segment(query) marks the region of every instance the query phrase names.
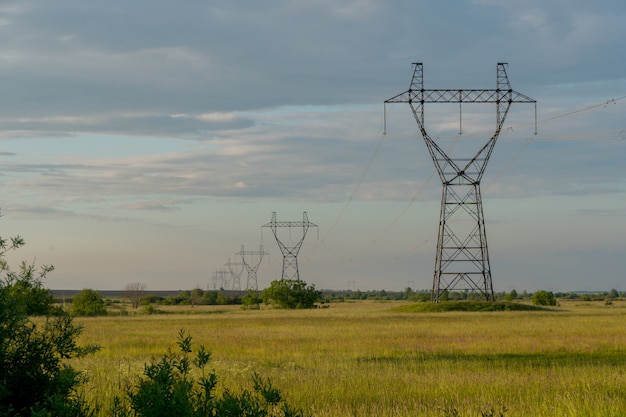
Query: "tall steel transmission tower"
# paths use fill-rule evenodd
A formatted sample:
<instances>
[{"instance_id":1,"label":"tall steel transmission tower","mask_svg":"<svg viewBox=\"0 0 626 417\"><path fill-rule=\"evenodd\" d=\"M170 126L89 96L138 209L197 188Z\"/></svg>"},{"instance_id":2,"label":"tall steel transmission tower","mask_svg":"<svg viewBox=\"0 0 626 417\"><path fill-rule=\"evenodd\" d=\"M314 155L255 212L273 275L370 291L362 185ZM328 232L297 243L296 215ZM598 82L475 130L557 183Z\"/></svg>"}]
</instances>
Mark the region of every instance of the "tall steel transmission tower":
<instances>
[{"instance_id":1,"label":"tall steel transmission tower","mask_svg":"<svg viewBox=\"0 0 626 417\"><path fill-rule=\"evenodd\" d=\"M309 222L306 210L303 214L303 221L284 221L278 222L276 219L276 212L272 212L272 218L270 222L261 227L270 227L274 235L278 245L283 255L283 262L282 279L288 279L299 280L299 273L297 257L302 245L308 231L309 227L318 227L316 224ZM302 228L302 237L293 244L288 246L279 239L277 229L282 227L287 227L290 229L293 227Z\"/></svg>"},{"instance_id":2,"label":"tall steel transmission tower","mask_svg":"<svg viewBox=\"0 0 626 417\"><path fill-rule=\"evenodd\" d=\"M258 291L258 287L257 272L260 265L265 254L269 254L263 250L263 246L261 245L259 251L246 251L243 244L240 251L235 254L240 256L243 264L247 271L247 282L246 289Z\"/></svg>"},{"instance_id":3,"label":"tall steel transmission tower","mask_svg":"<svg viewBox=\"0 0 626 417\"><path fill-rule=\"evenodd\" d=\"M385 101L385 103L408 103L411 109L443 185L434 276L432 290L432 301L439 302L443 294L454 289L478 292L487 300L494 300L494 295L487 243L480 185L484 172L512 103L537 103L532 99L511 89L506 70L507 63L497 63L496 89L423 89L423 63L414 63L414 70L409 89ZM495 132L473 156L461 158L448 155L426 131L424 120L424 103L467 103L496 103L496 125Z\"/></svg>"}]
</instances>

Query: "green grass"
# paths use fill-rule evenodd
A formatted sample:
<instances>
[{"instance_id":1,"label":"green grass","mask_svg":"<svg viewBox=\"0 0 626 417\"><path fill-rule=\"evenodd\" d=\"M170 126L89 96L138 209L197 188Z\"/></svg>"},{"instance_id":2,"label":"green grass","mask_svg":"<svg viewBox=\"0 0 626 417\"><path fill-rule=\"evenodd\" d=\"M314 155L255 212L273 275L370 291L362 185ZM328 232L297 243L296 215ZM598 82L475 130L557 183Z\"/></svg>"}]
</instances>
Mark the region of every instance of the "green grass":
<instances>
[{"instance_id":1,"label":"green grass","mask_svg":"<svg viewBox=\"0 0 626 417\"><path fill-rule=\"evenodd\" d=\"M397 307L395 311L414 312L436 312L459 311L476 311L480 312L505 311L557 311L557 310L535 305L512 302L498 302L476 301L448 301L437 303L418 303Z\"/></svg>"},{"instance_id":2,"label":"green grass","mask_svg":"<svg viewBox=\"0 0 626 417\"><path fill-rule=\"evenodd\" d=\"M613 304L564 302L561 307L547 311L475 311L419 312L409 303L358 302L332 305L328 309L243 311L236 307L163 307L169 314L147 316L137 315L77 319L85 325L81 342L100 344L103 350L89 357L73 360L74 367L85 370L90 379L84 395L106 407L109 401L142 372L143 364L175 347L176 335L181 328L194 337L194 342L205 345L213 354L212 364L223 386L234 389L249 384L251 374L256 371L272 380L292 405L303 408L315 416L379 416L383 417L426 416L479 416L483 413L506 410L505 417L532 416L569 417L626 415L626 305L622 301Z\"/></svg>"}]
</instances>

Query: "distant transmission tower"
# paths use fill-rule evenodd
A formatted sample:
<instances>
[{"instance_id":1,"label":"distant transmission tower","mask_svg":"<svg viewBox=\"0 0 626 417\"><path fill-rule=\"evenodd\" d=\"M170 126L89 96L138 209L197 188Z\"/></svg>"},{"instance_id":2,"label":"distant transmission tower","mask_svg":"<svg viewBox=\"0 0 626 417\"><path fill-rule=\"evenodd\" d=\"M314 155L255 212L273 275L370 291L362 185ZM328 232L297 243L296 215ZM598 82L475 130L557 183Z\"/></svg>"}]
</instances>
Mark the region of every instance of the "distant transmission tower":
<instances>
[{"instance_id":1,"label":"distant transmission tower","mask_svg":"<svg viewBox=\"0 0 626 417\"><path fill-rule=\"evenodd\" d=\"M497 140L510 107L512 103L535 103L535 125L536 123L536 101L511 89L506 70L507 63L497 63L496 89L440 89L426 90L423 86L423 63L414 63L414 70L409 90L388 99L385 103L409 103L413 113L443 186L435 267L432 290L432 301L439 302L443 294L455 289L479 292L487 300L495 300L488 252L480 185L486 166ZM424 116L424 103L460 103L496 103L496 131L487 142L470 158L452 158L429 136L425 129Z\"/></svg>"},{"instance_id":2,"label":"distant transmission tower","mask_svg":"<svg viewBox=\"0 0 626 417\"><path fill-rule=\"evenodd\" d=\"M259 251L248 251L244 250L244 245L242 245L240 252L236 253L236 255L240 255L242 262L245 267L247 271L247 282L246 289L251 290L258 291L257 271L262 261L264 255L268 253L263 250L263 246L261 244Z\"/></svg>"},{"instance_id":3,"label":"distant transmission tower","mask_svg":"<svg viewBox=\"0 0 626 417\"><path fill-rule=\"evenodd\" d=\"M212 278L213 284L213 289L216 290L220 289L223 290L228 290L230 283L229 277L230 273L223 268L220 268L215 271Z\"/></svg>"},{"instance_id":4,"label":"distant transmission tower","mask_svg":"<svg viewBox=\"0 0 626 417\"><path fill-rule=\"evenodd\" d=\"M243 272L244 268L244 262L231 262L230 257L226 265L231 275L232 285L232 290L237 291L241 291L241 282L240 278Z\"/></svg>"},{"instance_id":5,"label":"distant transmission tower","mask_svg":"<svg viewBox=\"0 0 626 417\"><path fill-rule=\"evenodd\" d=\"M308 231L309 227L318 227L316 224L309 222L307 212L303 212L303 221L284 221L278 222L276 219L276 212L273 212L271 221L261 227L270 227L274 235L278 245L283 255L283 262L282 279L286 279L299 280L299 272L297 258L299 252ZM287 227L290 229L293 227L302 228L302 236L294 245L288 246L283 243L279 238L277 229L283 227Z\"/></svg>"}]
</instances>

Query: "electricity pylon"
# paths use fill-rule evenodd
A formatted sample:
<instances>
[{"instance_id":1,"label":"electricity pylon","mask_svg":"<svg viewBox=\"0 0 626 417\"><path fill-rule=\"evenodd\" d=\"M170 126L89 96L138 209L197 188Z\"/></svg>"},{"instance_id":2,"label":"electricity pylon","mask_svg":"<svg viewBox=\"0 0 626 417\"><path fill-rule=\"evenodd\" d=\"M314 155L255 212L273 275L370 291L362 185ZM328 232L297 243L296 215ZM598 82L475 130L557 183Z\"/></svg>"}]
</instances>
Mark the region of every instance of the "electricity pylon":
<instances>
[{"instance_id":1,"label":"electricity pylon","mask_svg":"<svg viewBox=\"0 0 626 417\"><path fill-rule=\"evenodd\" d=\"M241 257L243 265L244 265L247 271L247 282L246 289L251 290L258 291L257 271L262 261L264 255L268 253L263 250L262 244L259 251L248 251L244 250L244 245L242 245L240 252L235 254ZM246 256L248 256L248 260L246 260Z\"/></svg>"},{"instance_id":2,"label":"electricity pylon","mask_svg":"<svg viewBox=\"0 0 626 417\"><path fill-rule=\"evenodd\" d=\"M220 289L224 290L228 290L230 284L229 277L230 273L223 268L220 268L215 271L213 275L213 289L215 290Z\"/></svg>"},{"instance_id":3,"label":"electricity pylon","mask_svg":"<svg viewBox=\"0 0 626 417\"><path fill-rule=\"evenodd\" d=\"M241 291L241 282L240 278L243 272L244 268L244 262L231 262L230 257L226 265L231 275L232 285L232 290L237 291Z\"/></svg>"},{"instance_id":4,"label":"electricity pylon","mask_svg":"<svg viewBox=\"0 0 626 417\"><path fill-rule=\"evenodd\" d=\"M512 103L537 103L532 99L511 89L506 70L507 63L497 63L496 89L423 89L423 63L414 63L414 70L409 89L385 101L385 103L408 103L411 109L443 185L436 257L432 291L432 301L439 302L442 294L457 289L479 292L487 300L495 300L494 295L487 243L480 185L484 172ZM496 103L496 129L490 139L470 158L451 157L426 132L424 120L424 103L481 103Z\"/></svg>"},{"instance_id":5,"label":"electricity pylon","mask_svg":"<svg viewBox=\"0 0 626 417\"><path fill-rule=\"evenodd\" d=\"M309 227L318 227L316 224L309 222L306 210L303 214L303 221L284 221L278 222L276 219L276 212L272 212L272 217L270 222L261 227L270 227L274 235L278 245L283 255L283 262L282 279L286 279L299 280L299 273L297 257L302 245L308 231ZM277 229L281 227L287 227L290 229L294 227L302 228L302 236L295 244L288 246L279 239Z\"/></svg>"}]
</instances>

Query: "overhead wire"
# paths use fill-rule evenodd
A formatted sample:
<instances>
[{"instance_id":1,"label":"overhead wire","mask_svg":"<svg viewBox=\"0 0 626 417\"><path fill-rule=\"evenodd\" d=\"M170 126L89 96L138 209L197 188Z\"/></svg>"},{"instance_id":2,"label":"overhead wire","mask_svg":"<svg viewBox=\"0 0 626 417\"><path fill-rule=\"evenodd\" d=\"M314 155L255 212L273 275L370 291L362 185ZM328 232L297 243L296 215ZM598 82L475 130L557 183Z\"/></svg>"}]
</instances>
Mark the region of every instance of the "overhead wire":
<instances>
[{"instance_id":1,"label":"overhead wire","mask_svg":"<svg viewBox=\"0 0 626 417\"><path fill-rule=\"evenodd\" d=\"M362 172L353 188L342 207L337 217L331 226L318 242L330 252L332 253L326 245L326 240L331 233L333 233L336 227L342 219L348 207L351 203L358 192L368 173L381 148L386 136L386 132L383 132L373 147L368 160L364 167ZM316 251L318 244L317 241L311 251Z\"/></svg>"},{"instance_id":2,"label":"overhead wire","mask_svg":"<svg viewBox=\"0 0 626 417\"><path fill-rule=\"evenodd\" d=\"M386 136L386 132L383 132L374 149L368 161L365 166L363 171L353 189L349 195L347 200L340 212L339 215L327 233L322 237L322 241L332 232L342 218L345 211L348 206L352 201L363 183L365 178L378 154L381 148Z\"/></svg>"},{"instance_id":3,"label":"overhead wire","mask_svg":"<svg viewBox=\"0 0 626 417\"><path fill-rule=\"evenodd\" d=\"M574 115L580 113L599 108L606 108L610 104L615 104L620 101L626 99L626 95L617 98L613 98L605 100L580 108L572 110L571 111L552 116L539 120L540 123L544 122L551 121Z\"/></svg>"}]
</instances>

